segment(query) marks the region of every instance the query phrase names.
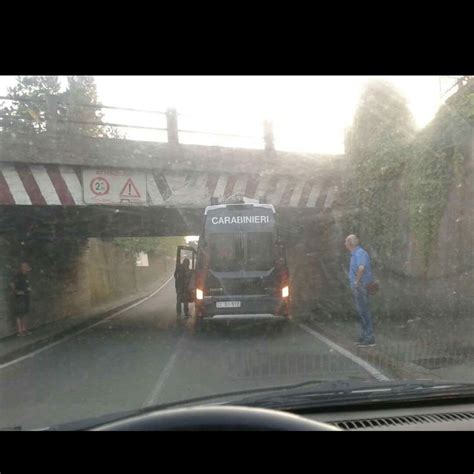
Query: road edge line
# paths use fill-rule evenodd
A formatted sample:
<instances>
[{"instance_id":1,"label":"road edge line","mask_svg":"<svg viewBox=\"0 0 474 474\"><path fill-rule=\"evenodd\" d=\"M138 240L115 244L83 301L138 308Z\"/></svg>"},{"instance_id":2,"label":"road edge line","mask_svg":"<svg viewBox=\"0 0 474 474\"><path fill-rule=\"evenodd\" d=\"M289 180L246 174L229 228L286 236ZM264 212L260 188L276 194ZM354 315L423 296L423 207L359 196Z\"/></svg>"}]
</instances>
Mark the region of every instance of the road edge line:
<instances>
[{"instance_id":1,"label":"road edge line","mask_svg":"<svg viewBox=\"0 0 474 474\"><path fill-rule=\"evenodd\" d=\"M308 333L312 335L330 347L338 352L345 357L348 358L363 368L368 372L375 378L380 381L387 381L392 380L380 371L369 363L347 350L337 344L303 323L297 323L300 328Z\"/></svg>"},{"instance_id":2,"label":"road edge line","mask_svg":"<svg viewBox=\"0 0 474 474\"><path fill-rule=\"evenodd\" d=\"M185 334L183 334L179 340L176 346L174 351L170 357L167 363L161 372L156 383L154 387L150 394L142 404L142 408L146 408L151 406L156 405L159 392L161 391L163 387L165 382L168 378L174 365L176 359L184 346Z\"/></svg>"},{"instance_id":3,"label":"road edge line","mask_svg":"<svg viewBox=\"0 0 474 474\"><path fill-rule=\"evenodd\" d=\"M172 274L169 279L164 282L160 287L142 299L100 320L92 324L70 334L52 343L48 344L25 355L2 364L0 364L0 370L20 362L26 359L34 357L38 354L72 338L94 327L120 315L129 310L141 304L151 298L164 288L173 278Z\"/></svg>"}]
</instances>

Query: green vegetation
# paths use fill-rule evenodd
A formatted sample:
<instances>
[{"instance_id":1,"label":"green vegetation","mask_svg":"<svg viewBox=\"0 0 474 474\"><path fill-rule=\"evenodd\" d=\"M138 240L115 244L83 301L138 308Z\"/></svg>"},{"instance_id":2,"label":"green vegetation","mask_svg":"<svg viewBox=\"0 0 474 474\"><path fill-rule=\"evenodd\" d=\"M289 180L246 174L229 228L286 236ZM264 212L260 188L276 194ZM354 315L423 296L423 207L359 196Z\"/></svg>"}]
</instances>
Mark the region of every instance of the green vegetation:
<instances>
[{"instance_id":1,"label":"green vegetation","mask_svg":"<svg viewBox=\"0 0 474 474\"><path fill-rule=\"evenodd\" d=\"M64 121L61 125L61 131L65 134L80 134L92 137L104 137L121 138L119 133L116 129L101 124L103 117L102 111L94 107L101 105L97 98L97 89L93 76L68 76L66 90L61 92L61 85L57 76L18 76L15 85L9 88L7 96L13 99L30 99L35 102L4 102L0 111L1 120L0 125L4 131L17 132L35 134L46 132L46 125L47 105L46 100L48 95L55 95L58 100L58 108L57 113L59 121Z\"/></svg>"},{"instance_id":2,"label":"green vegetation","mask_svg":"<svg viewBox=\"0 0 474 474\"><path fill-rule=\"evenodd\" d=\"M8 89L7 96L13 99L30 99L36 102L4 102L0 112L2 119L0 123L2 127L3 131L8 131L26 133L44 133L46 130L45 116L47 112L46 99L47 95L59 95L61 86L58 77L54 76L18 76L16 80L16 84Z\"/></svg>"},{"instance_id":3,"label":"green vegetation","mask_svg":"<svg viewBox=\"0 0 474 474\"><path fill-rule=\"evenodd\" d=\"M474 82L472 79L463 89L453 96L439 111L435 118L417 137L413 145L413 151L414 159L410 160L405 177L408 184L409 200L409 210L411 227L422 252L424 268L426 272L434 241L438 234L438 228L448 200L449 191L454 183L458 185L462 178L464 158L462 151L472 133L474 124Z\"/></svg>"},{"instance_id":4,"label":"green vegetation","mask_svg":"<svg viewBox=\"0 0 474 474\"><path fill-rule=\"evenodd\" d=\"M116 238L113 240L114 244L118 246L128 253L137 254L135 253L144 252L153 255L175 257L178 245L186 245L185 237L128 237L126 238Z\"/></svg>"},{"instance_id":5,"label":"green vegetation","mask_svg":"<svg viewBox=\"0 0 474 474\"><path fill-rule=\"evenodd\" d=\"M366 244L378 253L382 253L389 258L394 253L397 241L397 235L400 231L399 226L400 201L397 188L394 184L401 174L406 164L409 146L415 134L414 122L405 100L392 86L384 82L373 82L368 85L361 98L352 127L346 135L346 151L352 164L352 178L346 190L347 207L355 209L347 224L349 232L356 232Z\"/></svg>"},{"instance_id":6,"label":"green vegetation","mask_svg":"<svg viewBox=\"0 0 474 474\"><path fill-rule=\"evenodd\" d=\"M472 78L461 90L454 94L440 110L433 121L424 129L417 132L405 101L391 86L381 82L370 83L362 96L351 128L346 135L346 151L353 167L352 176L345 193L346 205L354 210L346 221L347 231L359 233L363 241L382 256L381 261L388 261L395 256L397 246L411 231L422 254L425 273L446 205L450 188L462 178L466 141L471 139L474 123L474 81ZM408 213L407 220L401 218Z\"/></svg>"},{"instance_id":7,"label":"green vegetation","mask_svg":"<svg viewBox=\"0 0 474 474\"><path fill-rule=\"evenodd\" d=\"M58 115L60 119L72 121L63 125L62 131L66 134L82 134L95 137L118 136L115 131L100 124L103 117L95 107L86 107L98 105L96 85L92 76L72 76L68 77L66 90L62 91L59 79L55 76L17 76L15 85L9 88L7 96L13 99L33 99L35 102L4 102L0 110L0 125L3 131L14 133L39 134L46 132L45 117L47 113L46 96L55 95L58 99ZM59 220L51 216L40 221L25 220L18 217L18 222L12 222L10 234L16 237L8 239L10 260L7 265L9 272L16 271L19 262L23 260L29 261L35 270L35 274L40 274L43 282L50 284L54 281L59 285L70 277L76 267L75 262L82 254L87 244L87 239L72 235L67 231L74 226L69 224L67 219L76 220L74 213L70 213ZM77 122L99 122L99 124L86 124Z\"/></svg>"}]
</instances>

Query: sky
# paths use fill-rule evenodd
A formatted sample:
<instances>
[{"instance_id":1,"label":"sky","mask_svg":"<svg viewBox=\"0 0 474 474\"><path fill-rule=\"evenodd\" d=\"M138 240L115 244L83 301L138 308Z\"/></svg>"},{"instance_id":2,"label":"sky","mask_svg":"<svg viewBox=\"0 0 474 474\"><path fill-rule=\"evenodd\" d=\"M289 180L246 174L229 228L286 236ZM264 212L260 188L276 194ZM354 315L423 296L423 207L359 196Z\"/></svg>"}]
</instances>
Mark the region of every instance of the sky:
<instances>
[{"instance_id":1,"label":"sky","mask_svg":"<svg viewBox=\"0 0 474 474\"><path fill-rule=\"evenodd\" d=\"M95 76L99 100L105 105L164 111L168 108L176 108L179 114L178 125L180 129L248 135L257 137L247 139L227 138L185 133L180 133L180 142L185 143L263 148L263 120L271 120L274 126L275 146L276 150L328 154L344 154L344 135L346 128L350 127L356 107L364 86L370 79L382 78L392 83L406 99L418 127L424 127L433 118L442 102L441 91L446 90L452 82L451 78L436 76ZM166 127L165 115L112 111L107 111L105 117L106 121L149 126ZM145 140L166 141L166 132L127 129L127 138ZM0 95L6 95L7 87L14 84L14 76L0 76ZM66 78L61 75L61 79L65 84Z\"/></svg>"}]
</instances>

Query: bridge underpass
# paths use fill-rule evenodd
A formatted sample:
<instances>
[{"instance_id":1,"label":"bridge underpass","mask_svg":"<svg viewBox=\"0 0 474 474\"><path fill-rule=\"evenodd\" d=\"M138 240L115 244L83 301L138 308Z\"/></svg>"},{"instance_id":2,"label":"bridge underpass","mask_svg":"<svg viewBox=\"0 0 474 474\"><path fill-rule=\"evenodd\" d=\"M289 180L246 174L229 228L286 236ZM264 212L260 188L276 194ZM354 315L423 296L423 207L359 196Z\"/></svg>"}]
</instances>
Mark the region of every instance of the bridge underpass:
<instances>
[{"instance_id":1,"label":"bridge underpass","mask_svg":"<svg viewBox=\"0 0 474 474\"><path fill-rule=\"evenodd\" d=\"M85 203L84 169L41 165L0 164L0 196L4 205L0 207L0 236L20 255L10 255L10 259L26 258L33 253L41 253L41 247L54 245L57 255L61 255L62 249L93 238L108 241L117 237L155 237L200 235L205 206L209 205L212 197L222 200L237 192L261 199L276 206L281 234L287 245L295 299L306 313L311 312L314 298L324 291L329 275L333 274L332 262L343 248L334 248L334 242L343 241L334 218L338 211L338 181L333 177L324 182L325 176L303 180L290 179L279 175L254 179L252 175L237 174L189 173L178 174L147 172L146 202L142 205L89 205ZM72 261L69 265L84 265ZM69 205L65 205L69 195Z\"/></svg>"},{"instance_id":2,"label":"bridge underpass","mask_svg":"<svg viewBox=\"0 0 474 474\"><path fill-rule=\"evenodd\" d=\"M173 259L158 259L150 255L149 268L138 268L133 256L127 256L112 242L115 237L164 237L195 235L200 233L204 209L213 197L221 201L237 193L275 204L282 234L287 246L296 321L302 321L316 307L315 300L322 294L328 295L328 281L335 272L337 258L343 251L340 230L337 224L338 200L345 163L343 157L328 157L280 152L273 149L256 150L174 144L146 143L121 140L54 135L15 137L0 133L0 257L3 271L0 283L6 289L10 273L20 259L34 257L32 274L34 335L65 321L82 320L80 315L107 304L122 304L124 299L151 292L168 279L173 270ZM192 338L186 327L176 333L174 289L171 280L161 291L141 305L108 322L45 352L46 358L33 358L31 367L19 364L3 376L0 370L0 384L6 393L14 393L30 369L40 375L50 366L67 367L77 361L86 369L54 371L53 391L45 388L51 381L48 374L34 387L35 399L2 399L2 424L23 421L27 424L40 422L37 417L28 415L28 407L43 406L45 418L61 421L84 415L81 410L70 412L71 386L80 398L82 392L77 383L87 377L87 397L99 400L112 411L124 407L123 388L114 383L121 378L127 387L134 387L133 394L127 389L127 398L134 405L148 405L183 395L203 395L217 385L231 390L259 384L296 382L309 377L371 377L355 364L330 352L329 348L294 324L288 334L277 335L265 330L206 336L203 340ZM138 204L91 204L87 198L91 183L89 173L103 174L104 170L134 173L145 180L146 193L137 185L144 200ZM14 334L8 310L0 303L0 336ZM311 361L300 373L287 364L295 354ZM275 359L285 362L266 378L261 376L261 366ZM199 367L210 368L206 386L202 385ZM187 394L184 386L192 380L196 392ZM172 373L170 380L164 381L160 374ZM249 364L245 360L254 356L259 360ZM167 366L169 359L176 361L176 367ZM48 407L55 406L54 417ZM88 413L95 414L93 403Z\"/></svg>"},{"instance_id":3,"label":"bridge underpass","mask_svg":"<svg viewBox=\"0 0 474 474\"><path fill-rule=\"evenodd\" d=\"M23 206L21 207L5 207L1 209L0 216L1 236L17 238L32 232L46 230L53 235L65 238L98 238L131 237L158 237L195 235L199 234L204 209L148 208L141 208L100 206L89 208Z\"/></svg>"},{"instance_id":4,"label":"bridge underpass","mask_svg":"<svg viewBox=\"0 0 474 474\"><path fill-rule=\"evenodd\" d=\"M205 208L128 207L102 206L86 207L32 206L2 206L0 210L0 234L6 238L18 238L36 231L47 231L53 235L65 238L103 238L126 237L152 237L200 235ZM277 209L279 226L283 236L290 246L305 225L327 220L333 213L325 211L317 212L313 209Z\"/></svg>"},{"instance_id":5,"label":"bridge underpass","mask_svg":"<svg viewBox=\"0 0 474 474\"><path fill-rule=\"evenodd\" d=\"M277 208L281 228L287 244L294 302L295 322L282 333L276 333L271 326L237 327L225 330L216 329L201 336L194 334L189 321L176 326L174 285L167 279L173 270L173 266L152 266L156 283L148 292L159 290L154 296L114 317L69 334L36 356L14 363L5 370L0 369L0 385L5 395L0 404L0 426L19 425L35 428L101 414L211 394L302 382L309 379L336 379L370 380L374 377L359 364L337 352L297 324L305 320L306 310L312 310L313 297L324 290L326 272L332 272L331 268L324 267L324 253L327 266L331 258L328 237L334 236L335 200L330 208L325 206L327 194L319 208ZM2 206L0 226L4 237L13 238L19 231L35 233L46 227L54 234L58 244L52 255L62 253L61 240L87 239L87 243L80 257L67 263L85 276L72 276L67 285L50 287L34 286L36 294L43 292L42 300L33 301L36 311L47 314L62 308L85 308L89 297L75 295L87 279L90 293L102 291L104 280L113 282L111 296L118 304L133 273L144 269L133 269L107 240L118 236L167 236L199 234L204 208L178 208L154 206L24 206ZM50 318L44 326L33 328L33 337L60 322ZM17 389L28 381L31 389L28 393ZM59 272L55 279L64 278ZM36 376L31 384L31 373Z\"/></svg>"},{"instance_id":6,"label":"bridge underpass","mask_svg":"<svg viewBox=\"0 0 474 474\"><path fill-rule=\"evenodd\" d=\"M134 263L124 258L115 248L114 239L118 237L168 237L200 235L205 208L126 207L104 206L3 206L0 213L0 236L5 244L4 267L3 280L7 283L6 265L16 265L20 259L30 260L37 273L32 278L39 280L38 269L50 279L37 282L46 294L52 292L62 308L63 290L59 291L50 289L52 283L57 284L54 275L59 272L58 278L65 281L69 280L67 293L77 286L98 285L94 281L95 268L103 257L100 280L115 278L111 274L135 272ZM340 266L344 261L343 234L336 218L336 209L306 209L276 208L280 233L286 244L291 276L292 292L296 316L303 319L311 315L317 308L317 302L320 298L331 299L331 294L339 292L344 284L335 277L340 274ZM123 289L118 291L125 291L126 283L116 283ZM83 283L79 285L80 275L83 275ZM97 256L92 257L91 245ZM38 301L37 308L41 308L43 302ZM70 256L64 262L64 255Z\"/></svg>"},{"instance_id":7,"label":"bridge underpass","mask_svg":"<svg viewBox=\"0 0 474 474\"><path fill-rule=\"evenodd\" d=\"M317 280L322 285L321 264L314 265L315 245L321 247L321 235L331 236L335 233L320 230L334 220L332 215L337 207L344 160L340 158L328 159L272 151L132 142L122 140L53 136L42 136L14 139L0 133L0 234L19 255L11 255L10 260L28 254L27 248L15 245L24 241L31 245L51 245L54 240L59 256L62 246L74 245L74 241L98 238L104 241L119 237L199 235L204 209L214 197L220 202L235 194L256 198L275 205L294 272L294 289L298 292L298 282L305 282L305 292L314 297L315 291L309 285ZM136 203L117 202L106 205L94 202L91 190L96 178L108 178L118 174L130 176L140 196ZM312 305L304 304L306 311ZM332 247L328 241L326 251ZM307 242L301 241L304 234Z\"/></svg>"},{"instance_id":8,"label":"bridge underpass","mask_svg":"<svg viewBox=\"0 0 474 474\"><path fill-rule=\"evenodd\" d=\"M69 222L65 230L87 236L146 235L163 235L196 234L200 230L199 217L212 198L222 201L233 195L238 194L272 203L279 210L292 210L289 215L329 213L338 197L344 163L342 159L325 160L294 154L242 149L223 149L218 147L176 146L153 143L131 143L126 140L75 138L66 141L60 137L42 136L12 140L0 134L0 188L0 207L3 217L1 231L12 228L14 222L37 221ZM101 206L102 196L91 192L94 185L106 184L120 173L128 175L136 187L135 202L123 203L124 195L114 195L113 205Z\"/></svg>"},{"instance_id":9,"label":"bridge underpass","mask_svg":"<svg viewBox=\"0 0 474 474\"><path fill-rule=\"evenodd\" d=\"M298 326L315 307L314 299L327 291L327 278L333 271L332 239L339 239L335 217L338 211L337 188L313 181L300 186L276 179L273 190L263 197L271 203L276 194L286 206L276 206L283 237L286 241L290 268L295 324L282 334L277 334L269 327L242 328L226 332L212 332L200 338L194 336L189 323L176 329L175 294L172 280L168 280L173 271L173 261L150 258L150 268L136 268L134 259L127 258L110 240L117 237L154 236L158 237L196 235L200 233L205 205L209 204L209 195L200 201L190 202L190 193L175 193L188 199L174 205L54 205L52 192L41 194L46 204L37 205L38 191L47 187L36 180L38 190L32 194L32 180L25 179L24 168L14 165L14 171L18 173L17 188L8 187L13 200L20 190L29 197L30 204L0 206L0 256L3 264L14 262L29 252L20 245L23 239L41 256L33 264L31 279L33 289L31 323L34 337L75 320L83 327L87 320L80 317L109 304L119 305L164 287L150 299L110 320L73 335L25 363L19 362L0 372L0 384L4 393L14 393L29 377L32 370L37 376L29 394L18 398L3 397L1 404L1 426L21 423L28 428L109 412L223 391L241 390L250 387L302 382L309 377L370 379L371 375L353 361L333 352L331 348ZM225 176L224 194L243 186L242 180ZM14 328L4 316L0 329L2 336L14 333ZM5 184L13 183L11 168L0 167ZM54 169L46 165L33 165L44 168L54 190ZM32 177L45 176L41 168L30 167ZM86 406L74 400L76 396L95 400ZM2 286L7 287L7 267L3 265ZM207 367L206 384L202 383L202 367ZM13 247L20 253L6 258ZM294 358L304 362L294 369ZM0 305L0 314L6 315L8 310Z\"/></svg>"}]
</instances>

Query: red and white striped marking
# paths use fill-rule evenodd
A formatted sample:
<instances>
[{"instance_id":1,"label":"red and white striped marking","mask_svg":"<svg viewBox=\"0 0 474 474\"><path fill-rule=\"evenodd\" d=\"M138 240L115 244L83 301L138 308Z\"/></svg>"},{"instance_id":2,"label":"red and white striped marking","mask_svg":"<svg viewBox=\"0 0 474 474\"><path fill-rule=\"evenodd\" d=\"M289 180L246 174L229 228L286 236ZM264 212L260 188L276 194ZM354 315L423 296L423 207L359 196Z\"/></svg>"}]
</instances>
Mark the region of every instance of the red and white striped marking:
<instances>
[{"instance_id":1,"label":"red and white striped marking","mask_svg":"<svg viewBox=\"0 0 474 474\"><path fill-rule=\"evenodd\" d=\"M271 175L261 177L254 174L241 175L194 172L168 172L149 171L147 175L147 205L154 206L202 207L209 205L211 197L216 197L221 201L235 194L242 194L250 198L263 198L277 207L299 207L328 209L332 207L337 194L337 186L318 182L314 179L308 180L300 180L290 177ZM81 169L69 166L12 164L0 163L0 205L69 206L84 206L82 176Z\"/></svg>"},{"instance_id":2,"label":"red and white striped marking","mask_svg":"<svg viewBox=\"0 0 474 474\"><path fill-rule=\"evenodd\" d=\"M70 167L64 166L60 166L58 171L59 171L64 182L69 192L74 205L81 205L83 202L83 193L82 186L77 173Z\"/></svg>"},{"instance_id":3,"label":"red and white striped marking","mask_svg":"<svg viewBox=\"0 0 474 474\"><path fill-rule=\"evenodd\" d=\"M25 188L21 179L17 171L14 166L8 165L2 166L2 171L3 177L7 187L7 191L10 197L11 202L7 202L4 204L28 205L32 204L30 197L30 195Z\"/></svg>"}]
</instances>

